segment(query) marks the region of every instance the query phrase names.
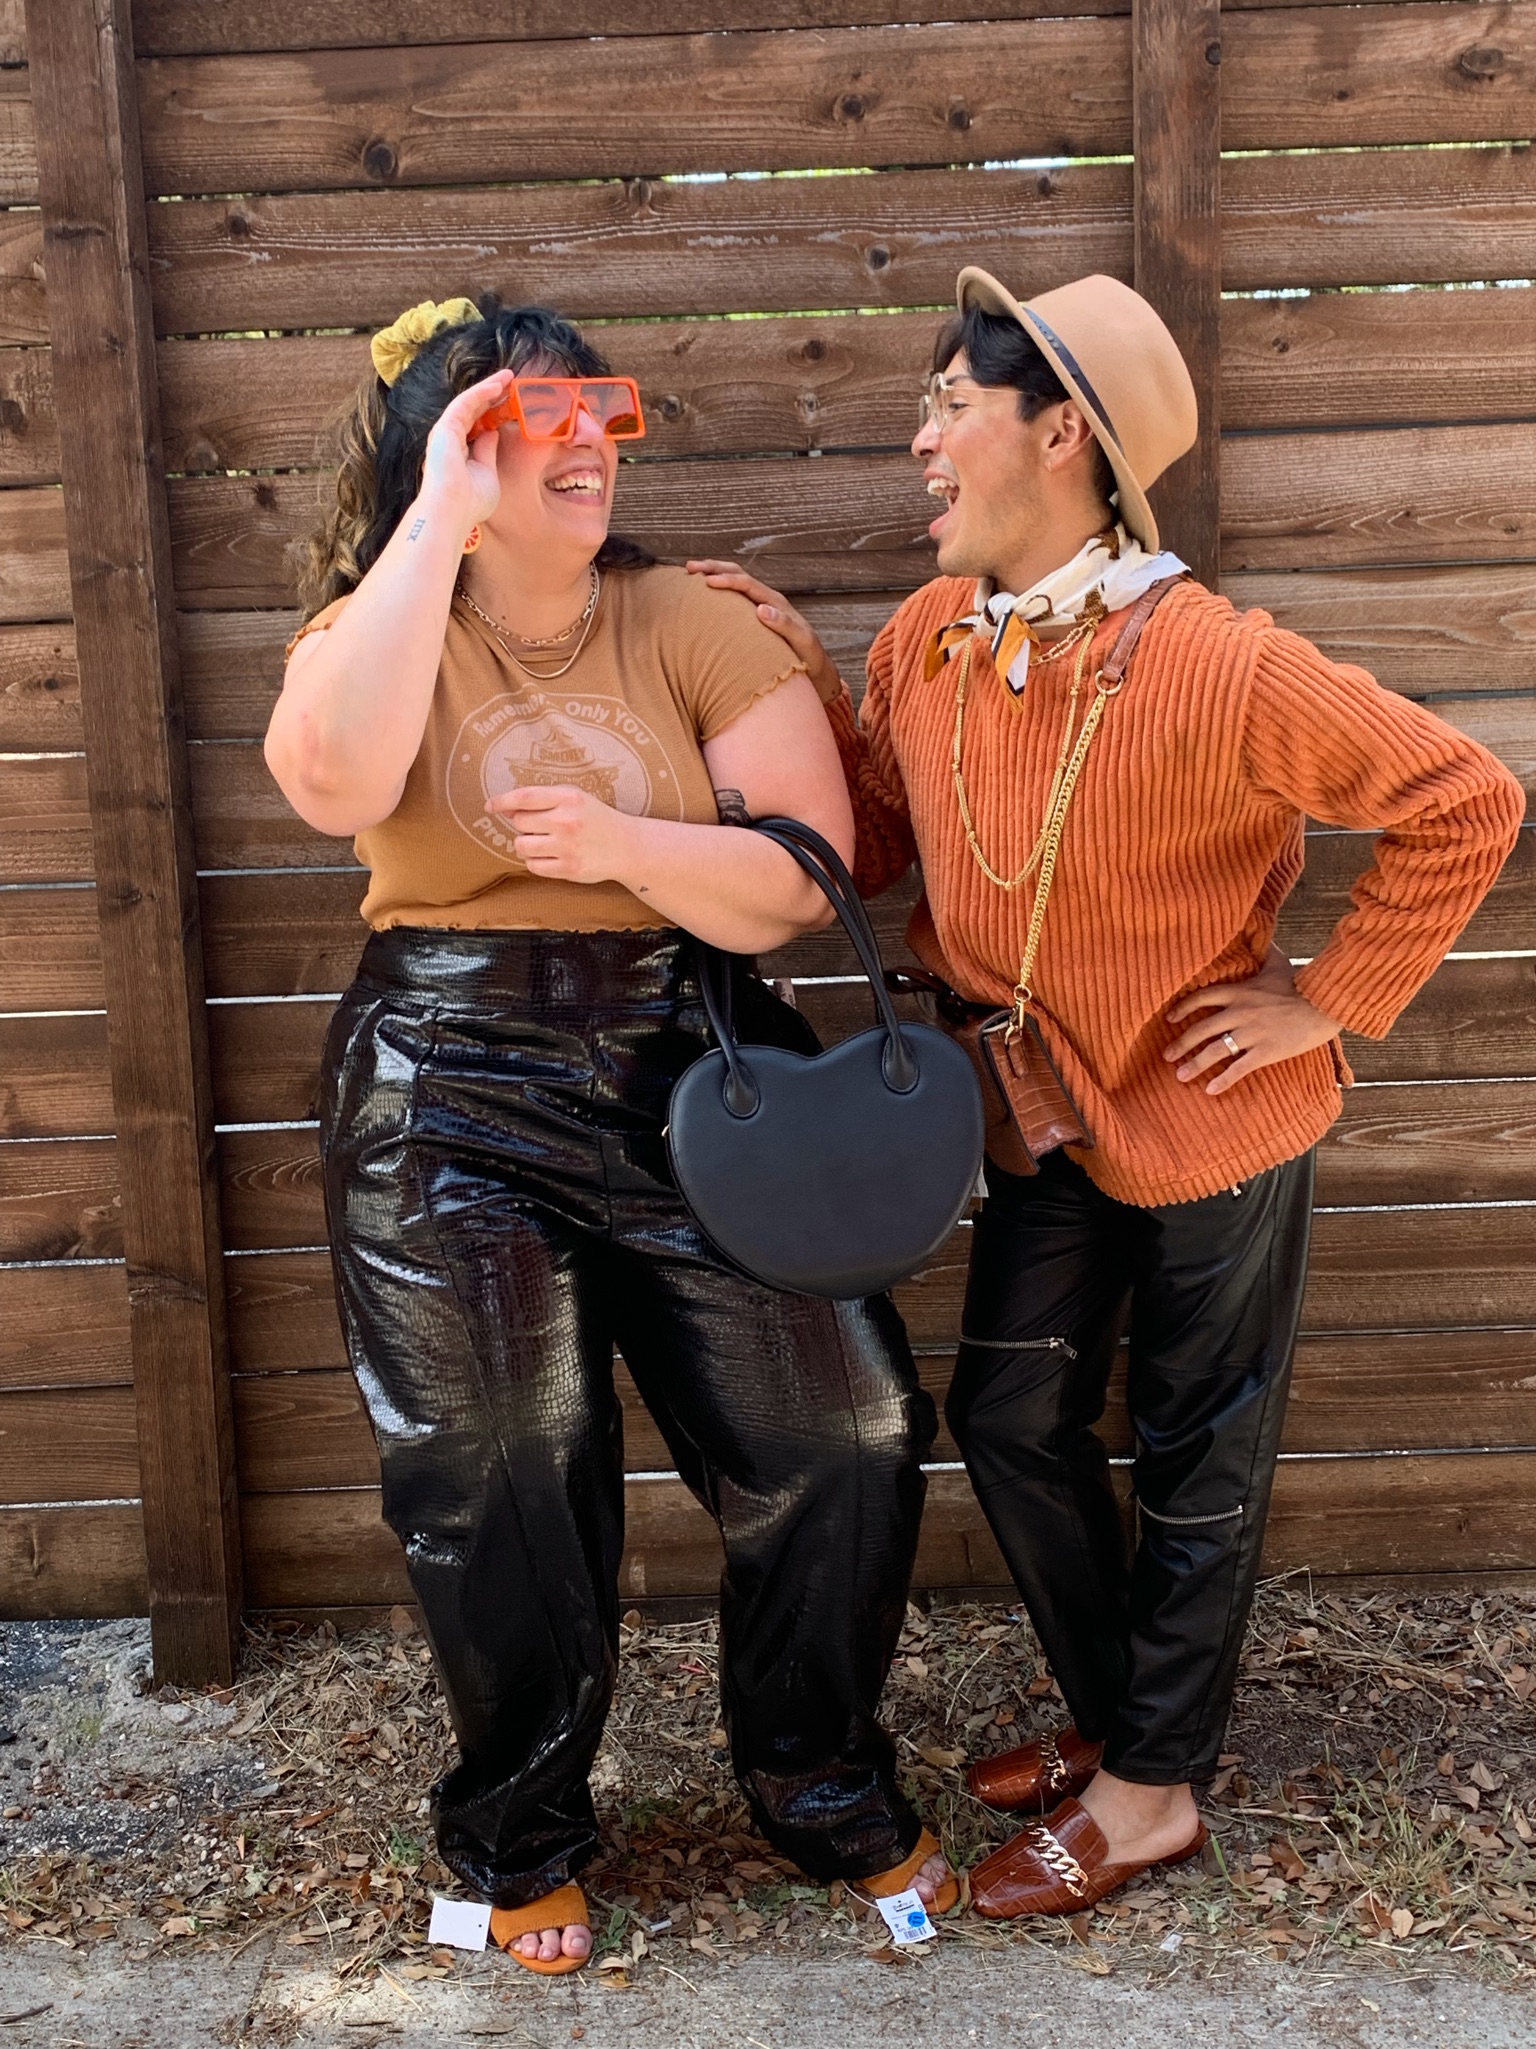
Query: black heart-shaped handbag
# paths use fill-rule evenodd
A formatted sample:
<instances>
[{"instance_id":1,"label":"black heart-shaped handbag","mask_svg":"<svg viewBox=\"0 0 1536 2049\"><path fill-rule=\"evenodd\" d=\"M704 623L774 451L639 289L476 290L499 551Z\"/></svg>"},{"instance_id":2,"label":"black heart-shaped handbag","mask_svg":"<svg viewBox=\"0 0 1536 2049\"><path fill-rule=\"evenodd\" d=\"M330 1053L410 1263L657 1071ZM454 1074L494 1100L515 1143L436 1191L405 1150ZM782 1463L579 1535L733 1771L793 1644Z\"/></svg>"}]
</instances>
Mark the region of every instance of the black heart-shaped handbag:
<instances>
[{"instance_id":1,"label":"black heart-shaped handbag","mask_svg":"<svg viewBox=\"0 0 1536 2049\"><path fill-rule=\"evenodd\" d=\"M930 1259L954 1229L975 1187L982 1157L984 1112L971 1061L949 1037L930 1026L899 1022L887 991L877 941L852 879L834 848L799 820L767 817L753 827L789 852L831 901L869 977L879 1023L827 1051L810 1056L775 1047L739 1046L732 1030L730 960L713 948L700 945L700 992L719 1048L702 1055L676 1082L670 1100L666 1143L677 1184L706 1235L741 1269L774 1286L821 1297L853 1299L882 1291Z\"/></svg>"}]
</instances>

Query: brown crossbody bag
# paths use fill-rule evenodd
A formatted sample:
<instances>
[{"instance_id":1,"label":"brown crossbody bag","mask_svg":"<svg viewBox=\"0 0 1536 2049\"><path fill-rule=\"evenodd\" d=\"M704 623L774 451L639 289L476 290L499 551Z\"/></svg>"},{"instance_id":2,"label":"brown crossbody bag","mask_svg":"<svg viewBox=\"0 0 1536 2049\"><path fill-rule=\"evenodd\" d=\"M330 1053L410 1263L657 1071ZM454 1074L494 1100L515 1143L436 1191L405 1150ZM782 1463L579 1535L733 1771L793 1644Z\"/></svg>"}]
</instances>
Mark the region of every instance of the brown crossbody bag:
<instances>
[{"instance_id":1,"label":"brown crossbody bag","mask_svg":"<svg viewBox=\"0 0 1536 2049\"><path fill-rule=\"evenodd\" d=\"M1002 1010L971 1003L937 976L894 974L887 978L893 986L913 988L933 996L937 1019L970 1055L980 1081L985 1111L985 1143L988 1156L1005 1171L1032 1176L1047 1153L1065 1144L1091 1148L1094 1142L1061 1077L1029 1006L1040 938L1070 799L1107 704L1121 689L1140 635L1160 601L1183 577L1175 575L1150 587L1134 606L1110 654L1095 678L1095 699L1074 742L1070 740L1072 717L1047 802L1045 822L1030 866L1039 868L1013 1006ZM960 657L953 769L968 841L983 871L1003 888L1015 886L996 876L982 855L965 794L959 758L972 642Z\"/></svg>"}]
</instances>

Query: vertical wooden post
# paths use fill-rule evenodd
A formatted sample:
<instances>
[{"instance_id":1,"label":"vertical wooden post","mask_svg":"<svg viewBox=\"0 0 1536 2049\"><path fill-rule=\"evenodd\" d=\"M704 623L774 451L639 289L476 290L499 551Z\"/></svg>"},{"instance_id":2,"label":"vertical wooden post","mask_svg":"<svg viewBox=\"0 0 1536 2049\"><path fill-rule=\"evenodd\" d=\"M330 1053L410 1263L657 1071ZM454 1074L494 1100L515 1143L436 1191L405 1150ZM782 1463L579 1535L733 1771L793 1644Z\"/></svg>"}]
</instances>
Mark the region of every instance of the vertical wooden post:
<instances>
[{"instance_id":1,"label":"vertical wooden post","mask_svg":"<svg viewBox=\"0 0 1536 2049\"><path fill-rule=\"evenodd\" d=\"M57 415L86 747L130 1302L132 1348L155 1669L160 1680L195 1684L232 1676L242 1592L218 1199L188 767L183 725L156 378L129 0L26 0Z\"/></svg>"},{"instance_id":2,"label":"vertical wooden post","mask_svg":"<svg viewBox=\"0 0 1536 2049\"><path fill-rule=\"evenodd\" d=\"M1220 194L1220 0L1133 0L1135 203L1134 260L1136 288L1156 307L1180 345L1194 381L1200 412L1199 441L1151 493L1164 543L1185 557L1202 581L1214 588L1219 574L1220 488L1219 343L1221 267Z\"/></svg>"}]
</instances>

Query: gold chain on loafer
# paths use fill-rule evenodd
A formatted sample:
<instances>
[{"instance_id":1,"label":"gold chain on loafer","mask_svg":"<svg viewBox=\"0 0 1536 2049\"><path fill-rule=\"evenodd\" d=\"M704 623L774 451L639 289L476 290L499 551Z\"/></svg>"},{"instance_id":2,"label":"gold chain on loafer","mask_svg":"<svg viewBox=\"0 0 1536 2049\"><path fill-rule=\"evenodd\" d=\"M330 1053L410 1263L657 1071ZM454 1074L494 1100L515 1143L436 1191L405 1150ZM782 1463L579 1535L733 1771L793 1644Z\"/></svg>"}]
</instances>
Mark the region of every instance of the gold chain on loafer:
<instances>
[{"instance_id":1,"label":"gold chain on loafer","mask_svg":"<svg viewBox=\"0 0 1536 2049\"><path fill-rule=\"evenodd\" d=\"M1078 1896L1086 1898L1091 1889L1087 1875L1077 1860L1059 1841L1043 1822L1032 1826L1025 1833L1030 1846L1049 1870Z\"/></svg>"}]
</instances>

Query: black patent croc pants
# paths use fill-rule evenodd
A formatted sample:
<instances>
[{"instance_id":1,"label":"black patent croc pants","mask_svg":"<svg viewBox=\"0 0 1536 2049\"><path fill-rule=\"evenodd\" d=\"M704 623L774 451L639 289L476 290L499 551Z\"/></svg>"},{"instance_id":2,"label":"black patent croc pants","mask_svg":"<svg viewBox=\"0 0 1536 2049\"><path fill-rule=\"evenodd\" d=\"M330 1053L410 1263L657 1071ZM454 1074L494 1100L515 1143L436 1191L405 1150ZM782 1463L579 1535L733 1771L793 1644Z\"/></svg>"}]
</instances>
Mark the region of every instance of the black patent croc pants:
<instances>
[{"instance_id":1,"label":"black patent croc pants","mask_svg":"<svg viewBox=\"0 0 1536 2049\"><path fill-rule=\"evenodd\" d=\"M703 1238L669 1176L662 1133L672 1083L709 1043L687 940L673 931L582 934L398 929L372 937L328 1040L321 1109L325 1188L341 1319L382 1458L384 1515L400 1538L457 1732L461 1760L436 1789L436 1833L443 1862L498 1905L530 1903L577 1873L597 1847L589 1779L615 1682L624 1501L622 1426L611 1369L618 1347L686 1482L721 1530L722 1703L735 1767L763 1834L816 1880L868 1877L903 1860L920 1833L875 1712L904 1614L935 1418L889 1298L836 1304L770 1289L731 1269ZM736 1001L746 1037L813 1050L805 1021L744 970Z\"/></svg>"}]
</instances>

